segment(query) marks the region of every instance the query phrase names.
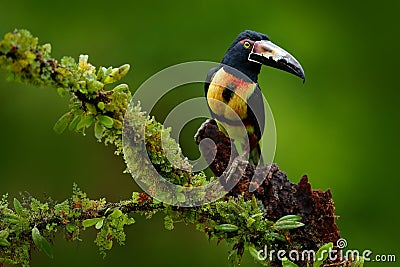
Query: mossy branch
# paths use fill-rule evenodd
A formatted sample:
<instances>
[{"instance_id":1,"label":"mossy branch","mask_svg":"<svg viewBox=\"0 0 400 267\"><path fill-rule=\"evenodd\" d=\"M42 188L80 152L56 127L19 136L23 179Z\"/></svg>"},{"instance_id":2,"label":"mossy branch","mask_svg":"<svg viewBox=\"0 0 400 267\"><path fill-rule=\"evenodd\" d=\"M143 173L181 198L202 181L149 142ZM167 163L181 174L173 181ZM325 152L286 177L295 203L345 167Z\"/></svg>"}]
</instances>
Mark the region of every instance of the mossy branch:
<instances>
[{"instance_id":1,"label":"mossy branch","mask_svg":"<svg viewBox=\"0 0 400 267\"><path fill-rule=\"evenodd\" d=\"M261 173L267 178L255 193L249 193L250 176L255 166L247 165L240 165L234 174L240 178L238 185L223 199L202 206L190 208L174 207L156 201L144 193L133 192L132 198L115 203L108 202L104 199L92 200L75 185L71 197L61 203L47 198L43 203L31 196L22 196L22 200L14 199L13 206L9 204L6 194L0 202L0 261L15 264L29 265L32 248L37 248L53 258L50 242L55 232L62 232L68 240L80 240L80 231L93 226L99 231L95 241L103 255L111 248L114 242L123 244L125 240L124 227L135 222L131 215L137 213L149 217L158 212L164 212L166 229L173 229L174 222L181 221L195 224L199 230L205 232L209 239L226 240L233 247L229 257L232 264L238 264L244 251L248 250L260 264L275 266L296 266L285 259L282 263L275 258L270 260L259 260L257 253L266 246L270 249L301 249L308 248L317 249L326 243L330 244L340 238L334 220L333 203L329 192L313 191L305 177L299 185L290 184L284 173L279 171L276 165L269 165L261 169ZM77 63L72 57L63 57L59 62L50 56L51 48L49 44L39 45L38 39L25 30L17 30L6 35L0 42L0 67L8 72L11 80L41 86L45 85L55 87L61 96L68 96L70 100L69 111L62 116L54 126L56 132L61 133L67 129L84 134L92 125L96 139L104 143L116 145L116 154L122 154L122 123L131 95L127 84L112 85L126 75L129 69L127 64L117 68L95 67L88 62L88 56L81 55ZM181 155L179 146L168 134L161 124L151 118L137 106L130 114L133 118L133 133L138 128L145 126L146 146L152 165L173 183L184 186L206 185L209 181L203 173L191 173L189 164ZM205 124L199 132L198 141L203 138L210 138L219 144L217 156L212 165L214 172L223 174L230 157L229 140L211 124ZM180 164L171 165L166 154L175 153ZM316 215L330 225L321 229L315 221ZM165 151L161 145L161 135L166 136L169 151ZM329 262L342 267L350 262ZM307 262L297 262L301 266L306 266ZM173 166L184 166L183 170Z\"/></svg>"}]
</instances>

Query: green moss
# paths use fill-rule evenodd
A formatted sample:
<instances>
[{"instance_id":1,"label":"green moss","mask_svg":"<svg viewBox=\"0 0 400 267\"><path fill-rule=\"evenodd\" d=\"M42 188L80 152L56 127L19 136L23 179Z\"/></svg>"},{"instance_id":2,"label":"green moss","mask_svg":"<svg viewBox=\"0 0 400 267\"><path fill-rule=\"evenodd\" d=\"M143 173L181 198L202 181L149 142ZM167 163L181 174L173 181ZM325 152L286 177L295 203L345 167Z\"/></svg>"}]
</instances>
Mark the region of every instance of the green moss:
<instances>
[{"instance_id":1,"label":"green moss","mask_svg":"<svg viewBox=\"0 0 400 267\"><path fill-rule=\"evenodd\" d=\"M116 146L118 155L122 151L121 132L123 117L126 110L128 101L131 96L128 86L124 84L118 85L110 90L107 86L120 80L126 75L130 67L126 64L116 68L111 67L107 68L101 67L96 73L96 67L89 63L87 55L80 55L78 63L72 57L63 57L59 62L50 56L51 48L50 44L39 45L38 39L25 30L16 30L11 33L7 33L0 42L0 67L11 73L14 80L35 85L55 87L61 95L70 97L70 111L61 117L54 128L57 133L61 133L67 129L85 134L88 128L105 116L113 118L113 122L107 130L100 133L99 126L95 131L97 139L107 144L111 143Z\"/></svg>"}]
</instances>

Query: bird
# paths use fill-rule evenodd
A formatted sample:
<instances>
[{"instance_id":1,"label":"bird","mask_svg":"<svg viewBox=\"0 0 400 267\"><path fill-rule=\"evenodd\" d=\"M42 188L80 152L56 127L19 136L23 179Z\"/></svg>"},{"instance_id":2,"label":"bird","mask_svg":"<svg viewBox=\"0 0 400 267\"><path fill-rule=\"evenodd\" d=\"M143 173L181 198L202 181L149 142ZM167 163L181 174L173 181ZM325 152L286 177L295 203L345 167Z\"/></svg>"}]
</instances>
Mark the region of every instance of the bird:
<instances>
[{"instance_id":1,"label":"bird","mask_svg":"<svg viewBox=\"0 0 400 267\"><path fill-rule=\"evenodd\" d=\"M250 30L245 30L239 34L230 46L218 66L209 70L204 85L205 94L208 107L211 113L212 118L216 121L219 129L228 137L233 139L237 151L241 151L240 156L248 153L248 162L255 165L263 164L261 153L260 141L264 130L265 123L264 104L261 90L258 83L258 76L261 70L262 65L268 66L282 70L297 76L305 82L305 74L303 69L299 62L290 54L279 46L272 43L268 36L265 34Z\"/></svg>"}]
</instances>

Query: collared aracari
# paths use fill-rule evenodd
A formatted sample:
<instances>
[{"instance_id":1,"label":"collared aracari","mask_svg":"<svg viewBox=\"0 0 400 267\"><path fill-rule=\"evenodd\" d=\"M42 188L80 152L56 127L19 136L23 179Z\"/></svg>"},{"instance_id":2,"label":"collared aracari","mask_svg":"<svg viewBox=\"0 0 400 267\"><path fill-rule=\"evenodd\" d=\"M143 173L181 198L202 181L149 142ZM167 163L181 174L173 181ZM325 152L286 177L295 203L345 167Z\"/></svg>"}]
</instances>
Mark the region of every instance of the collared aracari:
<instances>
[{"instance_id":1,"label":"collared aracari","mask_svg":"<svg viewBox=\"0 0 400 267\"><path fill-rule=\"evenodd\" d=\"M222 60L220 65L210 70L207 76L205 84L205 94L207 99L207 103L213 118L217 121L218 126L226 135L234 140L237 148L237 142L241 145L244 152L249 151L249 162L256 165L261 161L261 154L260 141L263 133L265 122L264 106L262 94L257 81L262 65L270 66L293 74L304 80L305 76L304 72L300 64L294 57L284 50L271 42L267 35L249 30L246 30L238 35L227 51Z\"/></svg>"}]
</instances>

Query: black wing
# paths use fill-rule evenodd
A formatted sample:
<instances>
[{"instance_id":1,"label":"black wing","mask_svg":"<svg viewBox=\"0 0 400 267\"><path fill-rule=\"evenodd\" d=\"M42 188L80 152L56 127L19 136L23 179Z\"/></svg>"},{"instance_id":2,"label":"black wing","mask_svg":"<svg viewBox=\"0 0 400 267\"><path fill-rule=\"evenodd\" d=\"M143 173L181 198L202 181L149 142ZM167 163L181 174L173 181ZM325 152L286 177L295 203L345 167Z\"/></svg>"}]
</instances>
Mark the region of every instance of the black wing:
<instances>
[{"instance_id":1,"label":"black wing","mask_svg":"<svg viewBox=\"0 0 400 267\"><path fill-rule=\"evenodd\" d=\"M216 114L214 114L208 104L207 98L207 94L208 92L209 86L215 74L222 66L218 66L211 69L210 69L208 73L205 81L204 88L206 100L207 103L206 103L209 110L213 118L217 117L216 116Z\"/></svg>"},{"instance_id":2,"label":"black wing","mask_svg":"<svg viewBox=\"0 0 400 267\"><path fill-rule=\"evenodd\" d=\"M261 90L257 83L257 86L253 93L249 98L247 101L248 107L248 118L246 119L250 124L254 126L255 133L258 139L259 140L260 140L264 130L265 122L264 104Z\"/></svg>"},{"instance_id":3,"label":"black wing","mask_svg":"<svg viewBox=\"0 0 400 267\"><path fill-rule=\"evenodd\" d=\"M209 70L209 71L206 78L204 86L205 96L207 96L208 89L214 75L221 67L222 66L219 66L215 67Z\"/></svg>"}]
</instances>

